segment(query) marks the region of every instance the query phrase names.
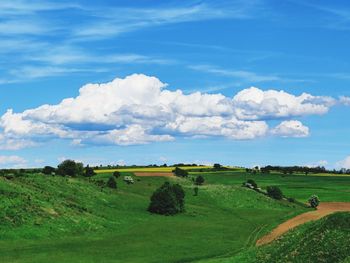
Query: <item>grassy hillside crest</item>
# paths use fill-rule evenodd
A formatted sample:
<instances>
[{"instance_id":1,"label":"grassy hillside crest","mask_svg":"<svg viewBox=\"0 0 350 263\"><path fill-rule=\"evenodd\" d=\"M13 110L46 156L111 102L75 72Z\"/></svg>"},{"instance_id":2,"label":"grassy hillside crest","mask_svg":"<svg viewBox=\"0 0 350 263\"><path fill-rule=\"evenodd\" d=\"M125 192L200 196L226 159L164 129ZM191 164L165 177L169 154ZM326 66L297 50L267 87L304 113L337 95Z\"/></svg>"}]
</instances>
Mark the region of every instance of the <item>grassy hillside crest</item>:
<instances>
[{"instance_id":1,"label":"grassy hillside crest","mask_svg":"<svg viewBox=\"0 0 350 263\"><path fill-rule=\"evenodd\" d=\"M136 177L130 172L121 172L121 176L117 179L117 189L107 188L106 183L114 172L103 172L91 177L65 177L40 174L23 174L9 178L0 176L0 194L1 198L0 221L0 258L6 262L102 262L187 262L227 262L240 258L242 262L254 262L255 253L252 249L257 239L271 231L275 227L289 218L309 210L297 203L284 200L279 201L242 186L242 182L251 177L265 190L266 185L278 185L290 196L297 196L299 201L303 202L315 188L313 184L314 178L307 179L296 176L262 175L250 175L241 170L232 171L204 172L190 172L189 178L167 177ZM147 212L151 194L166 181L180 184L185 189L185 212L174 216L161 216ZM341 192L346 179L340 178L338 182L334 177L334 184L328 189L322 186L321 193L327 192L329 200L333 197L332 188L338 185ZM194 183L191 179L199 174L203 176L205 183L198 187L198 196L194 195ZM263 259L273 258L274 254L264 250L256 254ZM134 185L123 182L123 176L132 176L135 181ZM320 186L325 181L325 177L320 177Z\"/></svg>"}]
</instances>

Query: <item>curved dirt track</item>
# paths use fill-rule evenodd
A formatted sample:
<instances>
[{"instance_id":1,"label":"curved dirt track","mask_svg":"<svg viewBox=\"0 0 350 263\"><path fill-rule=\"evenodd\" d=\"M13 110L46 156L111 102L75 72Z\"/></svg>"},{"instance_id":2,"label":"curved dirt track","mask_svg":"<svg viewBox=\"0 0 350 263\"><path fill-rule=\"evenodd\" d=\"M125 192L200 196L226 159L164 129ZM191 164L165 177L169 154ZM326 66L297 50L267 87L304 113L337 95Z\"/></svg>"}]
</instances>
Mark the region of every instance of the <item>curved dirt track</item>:
<instances>
[{"instance_id":1,"label":"curved dirt track","mask_svg":"<svg viewBox=\"0 0 350 263\"><path fill-rule=\"evenodd\" d=\"M256 245L258 246L266 244L276 239L291 229L295 228L295 227L310 221L317 220L323 217L335 212L346 211L350 211L350 202L327 202L325 203L320 203L317 209L313 211L304 213L297 216L291 219L290 219L276 227L272 232L257 240Z\"/></svg>"}]
</instances>

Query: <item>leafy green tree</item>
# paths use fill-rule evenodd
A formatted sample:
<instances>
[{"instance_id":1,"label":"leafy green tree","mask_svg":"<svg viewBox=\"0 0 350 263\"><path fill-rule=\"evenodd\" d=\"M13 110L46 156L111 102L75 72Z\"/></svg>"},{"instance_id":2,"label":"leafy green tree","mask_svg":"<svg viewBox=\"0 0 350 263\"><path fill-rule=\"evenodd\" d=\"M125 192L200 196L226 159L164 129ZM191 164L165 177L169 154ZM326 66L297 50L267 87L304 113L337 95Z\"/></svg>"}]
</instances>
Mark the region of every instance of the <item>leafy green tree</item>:
<instances>
[{"instance_id":1,"label":"leafy green tree","mask_svg":"<svg viewBox=\"0 0 350 263\"><path fill-rule=\"evenodd\" d=\"M117 184L116 180L114 176L111 176L107 182L107 186L110 188L115 189L117 188Z\"/></svg>"},{"instance_id":2,"label":"leafy green tree","mask_svg":"<svg viewBox=\"0 0 350 263\"><path fill-rule=\"evenodd\" d=\"M311 207L314 208L315 208L319 205L320 201L318 196L316 195L312 195L309 199L308 201Z\"/></svg>"},{"instance_id":3,"label":"leafy green tree","mask_svg":"<svg viewBox=\"0 0 350 263\"><path fill-rule=\"evenodd\" d=\"M91 177L97 174L95 173L93 168L91 166L90 168L88 164L87 167L86 166L84 176L87 177Z\"/></svg>"},{"instance_id":4,"label":"leafy green tree","mask_svg":"<svg viewBox=\"0 0 350 263\"><path fill-rule=\"evenodd\" d=\"M177 184L173 184L171 187L173 193L175 194L177 202L179 206L179 210L180 212L184 211L184 203L185 193L181 185Z\"/></svg>"},{"instance_id":5,"label":"leafy green tree","mask_svg":"<svg viewBox=\"0 0 350 263\"><path fill-rule=\"evenodd\" d=\"M66 160L59 164L57 170L57 174L64 176L70 176L75 177L83 174L84 170L83 165L84 164L76 162L72 160Z\"/></svg>"},{"instance_id":6,"label":"leafy green tree","mask_svg":"<svg viewBox=\"0 0 350 263\"><path fill-rule=\"evenodd\" d=\"M118 171L114 171L113 174L113 175L115 178L119 178L121 175L122 174Z\"/></svg>"},{"instance_id":7,"label":"leafy green tree","mask_svg":"<svg viewBox=\"0 0 350 263\"><path fill-rule=\"evenodd\" d=\"M55 173L56 169L53 167L49 166L45 166L42 170L42 174L43 173L47 175L50 175L54 173Z\"/></svg>"},{"instance_id":8,"label":"leafy green tree","mask_svg":"<svg viewBox=\"0 0 350 263\"><path fill-rule=\"evenodd\" d=\"M177 184L171 184L168 182L166 182L152 194L150 204L148 208L148 212L155 213L165 215L173 215L184 211L184 201L185 193L181 186Z\"/></svg>"},{"instance_id":9,"label":"leafy green tree","mask_svg":"<svg viewBox=\"0 0 350 263\"><path fill-rule=\"evenodd\" d=\"M267 188L267 192L268 196L275 199L280 200L283 198L283 194L279 187L275 186L268 186Z\"/></svg>"},{"instance_id":10,"label":"leafy green tree","mask_svg":"<svg viewBox=\"0 0 350 263\"><path fill-rule=\"evenodd\" d=\"M188 176L188 172L185 170L178 167L176 167L174 171L173 171L176 176L181 177L186 177Z\"/></svg>"},{"instance_id":11,"label":"leafy green tree","mask_svg":"<svg viewBox=\"0 0 350 263\"><path fill-rule=\"evenodd\" d=\"M203 176L200 175L196 177L195 181L196 185L202 185L203 184L205 180Z\"/></svg>"},{"instance_id":12,"label":"leafy green tree","mask_svg":"<svg viewBox=\"0 0 350 263\"><path fill-rule=\"evenodd\" d=\"M216 162L213 166L214 169L221 169L222 167L222 165L217 163Z\"/></svg>"}]
</instances>

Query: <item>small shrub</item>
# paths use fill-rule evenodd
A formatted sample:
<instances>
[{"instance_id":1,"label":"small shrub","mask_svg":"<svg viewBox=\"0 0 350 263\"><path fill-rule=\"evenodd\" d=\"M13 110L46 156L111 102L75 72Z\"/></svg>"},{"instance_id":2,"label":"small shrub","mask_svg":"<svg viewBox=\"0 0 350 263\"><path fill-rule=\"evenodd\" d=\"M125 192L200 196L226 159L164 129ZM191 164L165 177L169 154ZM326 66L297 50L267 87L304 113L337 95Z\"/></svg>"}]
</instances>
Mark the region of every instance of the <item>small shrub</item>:
<instances>
[{"instance_id":1,"label":"small shrub","mask_svg":"<svg viewBox=\"0 0 350 263\"><path fill-rule=\"evenodd\" d=\"M290 197L286 199L288 200L288 201L292 203L295 203L296 200L294 198Z\"/></svg>"},{"instance_id":2,"label":"small shrub","mask_svg":"<svg viewBox=\"0 0 350 263\"><path fill-rule=\"evenodd\" d=\"M268 186L267 188L267 192L268 196L277 200L281 200L283 198L283 194L279 187L275 186Z\"/></svg>"},{"instance_id":3,"label":"small shrub","mask_svg":"<svg viewBox=\"0 0 350 263\"><path fill-rule=\"evenodd\" d=\"M308 201L311 207L314 208L315 208L319 205L320 201L317 195L312 195L309 199Z\"/></svg>"},{"instance_id":4,"label":"small shrub","mask_svg":"<svg viewBox=\"0 0 350 263\"><path fill-rule=\"evenodd\" d=\"M200 175L196 177L195 181L196 185L202 185L203 184L205 180L203 176Z\"/></svg>"},{"instance_id":5,"label":"small shrub","mask_svg":"<svg viewBox=\"0 0 350 263\"><path fill-rule=\"evenodd\" d=\"M117 183L115 179L115 177L111 176L107 182L107 186L110 188L115 189L117 188Z\"/></svg>"},{"instance_id":6,"label":"small shrub","mask_svg":"<svg viewBox=\"0 0 350 263\"><path fill-rule=\"evenodd\" d=\"M91 177L97 174L95 173L93 168L89 167L89 164L85 169L85 171L84 176L87 177Z\"/></svg>"},{"instance_id":7,"label":"small shrub","mask_svg":"<svg viewBox=\"0 0 350 263\"><path fill-rule=\"evenodd\" d=\"M259 187L258 186L256 182L252 179L248 179L247 182L248 183L250 184L255 188Z\"/></svg>"},{"instance_id":8,"label":"small shrub","mask_svg":"<svg viewBox=\"0 0 350 263\"><path fill-rule=\"evenodd\" d=\"M185 170L178 167L176 167L174 171L173 171L176 176L181 177L186 177L188 176L188 172Z\"/></svg>"},{"instance_id":9,"label":"small shrub","mask_svg":"<svg viewBox=\"0 0 350 263\"><path fill-rule=\"evenodd\" d=\"M181 186L177 184L172 185L168 182L166 182L152 194L150 204L148 208L148 212L155 213L165 215L173 215L184 211L184 201L185 193Z\"/></svg>"},{"instance_id":10,"label":"small shrub","mask_svg":"<svg viewBox=\"0 0 350 263\"><path fill-rule=\"evenodd\" d=\"M115 178L119 178L121 175L122 174L118 171L114 171L113 174L113 175Z\"/></svg>"},{"instance_id":11,"label":"small shrub","mask_svg":"<svg viewBox=\"0 0 350 263\"><path fill-rule=\"evenodd\" d=\"M6 175L5 173L5 178L9 180L15 179L13 178L15 177L13 173L7 173Z\"/></svg>"},{"instance_id":12,"label":"small shrub","mask_svg":"<svg viewBox=\"0 0 350 263\"><path fill-rule=\"evenodd\" d=\"M42 173L47 174L45 175L50 175L54 173L55 173L56 169L53 167L49 166L45 166L42 171Z\"/></svg>"}]
</instances>

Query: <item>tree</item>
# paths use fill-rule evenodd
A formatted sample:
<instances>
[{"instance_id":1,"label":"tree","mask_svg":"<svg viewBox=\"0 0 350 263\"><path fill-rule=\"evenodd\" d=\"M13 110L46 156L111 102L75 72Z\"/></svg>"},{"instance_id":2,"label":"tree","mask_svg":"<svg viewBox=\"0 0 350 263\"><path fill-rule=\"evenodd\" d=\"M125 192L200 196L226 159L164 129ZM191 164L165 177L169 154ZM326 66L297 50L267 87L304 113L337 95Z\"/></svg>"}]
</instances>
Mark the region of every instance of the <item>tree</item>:
<instances>
[{"instance_id":1,"label":"tree","mask_svg":"<svg viewBox=\"0 0 350 263\"><path fill-rule=\"evenodd\" d=\"M319 205L320 201L317 195L312 195L309 199L308 201L311 207L314 208L315 208Z\"/></svg>"},{"instance_id":2,"label":"tree","mask_svg":"<svg viewBox=\"0 0 350 263\"><path fill-rule=\"evenodd\" d=\"M107 182L107 186L110 188L115 189L117 188L117 183L114 176L111 176Z\"/></svg>"},{"instance_id":3,"label":"tree","mask_svg":"<svg viewBox=\"0 0 350 263\"><path fill-rule=\"evenodd\" d=\"M165 215L173 215L184 211L184 201L185 193L181 186L177 184L171 184L168 182L166 182L152 194L150 204L148 208L148 212L155 213Z\"/></svg>"},{"instance_id":4,"label":"tree","mask_svg":"<svg viewBox=\"0 0 350 263\"><path fill-rule=\"evenodd\" d=\"M213 165L214 170L215 169L221 169L222 167L220 164L216 163Z\"/></svg>"},{"instance_id":5,"label":"tree","mask_svg":"<svg viewBox=\"0 0 350 263\"><path fill-rule=\"evenodd\" d=\"M45 166L42 170L42 174L43 173L47 175L50 175L54 173L55 173L56 169L53 167L49 166Z\"/></svg>"},{"instance_id":6,"label":"tree","mask_svg":"<svg viewBox=\"0 0 350 263\"><path fill-rule=\"evenodd\" d=\"M121 175L122 174L118 171L114 171L113 174L113 175L115 178L119 178Z\"/></svg>"},{"instance_id":7,"label":"tree","mask_svg":"<svg viewBox=\"0 0 350 263\"><path fill-rule=\"evenodd\" d=\"M267 192L268 196L275 199L280 200L283 198L283 194L279 187L275 186L268 186L267 188Z\"/></svg>"},{"instance_id":8,"label":"tree","mask_svg":"<svg viewBox=\"0 0 350 263\"><path fill-rule=\"evenodd\" d=\"M78 163L72 160L66 160L59 164L57 170L57 174L64 176L70 176L75 177L79 175L82 175L84 170L83 165L82 163Z\"/></svg>"},{"instance_id":9,"label":"tree","mask_svg":"<svg viewBox=\"0 0 350 263\"><path fill-rule=\"evenodd\" d=\"M93 168L89 167L89 165L87 165L87 168L86 166L84 176L88 177L92 177L93 176L97 174L95 173Z\"/></svg>"},{"instance_id":10,"label":"tree","mask_svg":"<svg viewBox=\"0 0 350 263\"><path fill-rule=\"evenodd\" d=\"M205 180L203 176L200 175L196 177L195 181L196 185L202 185L203 184Z\"/></svg>"},{"instance_id":11,"label":"tree","mask_svg":"<svg viewBox=\"0 0 350 263\"><path fill-rule=\"evenodd\" d=\"M185 170L178 167L176 167L174 171L173 171L176 176L182 177L186 177L188 176L188 172Z\"/></svg>"}]
</instances>

